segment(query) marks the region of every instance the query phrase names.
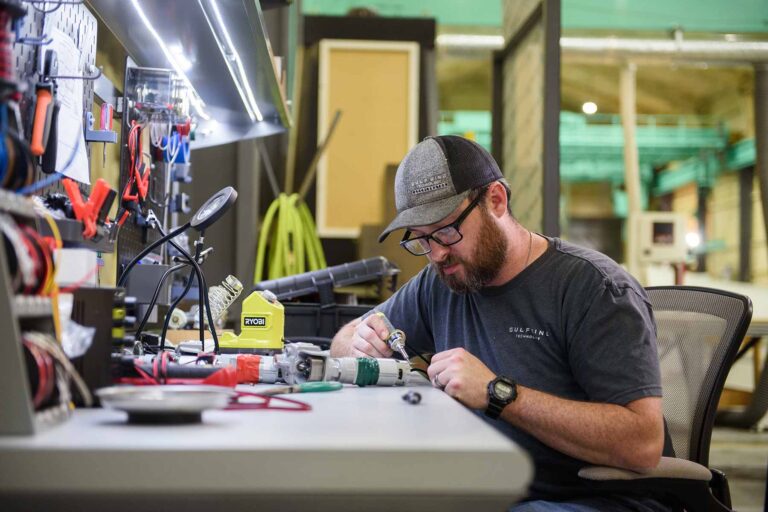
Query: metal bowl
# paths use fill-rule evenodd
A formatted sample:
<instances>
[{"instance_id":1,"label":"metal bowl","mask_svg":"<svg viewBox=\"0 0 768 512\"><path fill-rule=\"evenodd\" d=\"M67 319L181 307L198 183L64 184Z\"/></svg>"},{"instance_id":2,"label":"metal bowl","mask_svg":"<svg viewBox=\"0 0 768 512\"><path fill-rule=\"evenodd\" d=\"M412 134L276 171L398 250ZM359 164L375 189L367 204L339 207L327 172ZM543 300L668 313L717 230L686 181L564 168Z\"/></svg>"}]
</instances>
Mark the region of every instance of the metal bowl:
<instances>
[{"instance_id":1,"label":"metal bowl","mask_svg":"<svg viewBox=\"0 0 768 512\"><path fill-rule=\"evenodd\" d=\"M191 423L201 421L203 411L211 409L218 409L225 408L228 404L230 399L235 393L233 389L221 386L203 385L151 385L149 386L117 386L99 389L96 393L100 400L103 407L121 410L129 413L129 423Z\"/></svg>"}]
</instances>

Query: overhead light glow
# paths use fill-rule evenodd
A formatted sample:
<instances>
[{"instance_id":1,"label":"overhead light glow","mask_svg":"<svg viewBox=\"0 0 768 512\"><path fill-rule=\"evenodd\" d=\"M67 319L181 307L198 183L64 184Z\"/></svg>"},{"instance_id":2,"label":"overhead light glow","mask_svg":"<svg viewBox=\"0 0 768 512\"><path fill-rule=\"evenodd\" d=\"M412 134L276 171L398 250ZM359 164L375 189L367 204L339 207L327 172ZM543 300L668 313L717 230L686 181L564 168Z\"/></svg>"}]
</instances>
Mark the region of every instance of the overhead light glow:
<instances>
[{"instance_id":1,"label":"overhead light glow","mask_svg":"<svg viewBox=\"0 0 768 512\"><path fill-rule=\"evenodd\" d=\"M206 120L210 120L210 116L205 113L205 104L188 78L182 66L167 46L153 26L140 6L137 0L130 0L139 17L142 21L147 29L154 38L168 61L169 61L175 72L188 88L191 92L190 99L198 114L202 118Z\"/></svg>"},{"instance_id":2,"label":"overhead light glow","mask_svg":"<svg viewBox=\"0 0 768 512\"><path fill-rule=\"evenodd\" d=\"M591 115L596 113L598 109L597 105L593 102L590 101L586 102L582 105L582 112L588 115Z\"/></svg>"},{"instance_id":3,"label":"overhead light glow","mask_svg":"<svg viewBox=\"0 0 768 512\"><path fill-rule=\"evenodd\" d=\"M175 44L168 47L182 70L186 72L192 69L193 65L191 61L187 59L183 49L180 45Z\"/></svg>"},{"instance_id":4,"label":"overhead light glow","mask_svg":"<svg viewBox=\"0 0 768 512\"><path fill-rule=\"evenodd\" d=\"M686 243L689 248L694 249L700 246L701 242L701 238L699 232L688 232L685 236Z\"/></svg>"},{"instance_id":5,"label":"overhead light glow","mask_svg":"<svg viewBox=\"0 0 768 512\"><path fill-rule=\"evenodd\" d=\"M436 37L436 43L438 46L496 50L504 47L504 37L500 35L464 34L441 34Z\"/></svg>"},{"instance_id":6,"label":"overhead light glow","mask_svg":"<svg viewBox=\"0 0 768 512\"><path fill-rule=\"evenodd\" d=\"M208 0L207 4L211 7L216 26L213 24L206 8L205 0L198 0L221 51L239 94L248 114L252 121L263 121L263 116L258 106L240 56L232 40L219 8L216 0ZM223 41L219 38L223 36Z\"/></svg>"}]
</instances>

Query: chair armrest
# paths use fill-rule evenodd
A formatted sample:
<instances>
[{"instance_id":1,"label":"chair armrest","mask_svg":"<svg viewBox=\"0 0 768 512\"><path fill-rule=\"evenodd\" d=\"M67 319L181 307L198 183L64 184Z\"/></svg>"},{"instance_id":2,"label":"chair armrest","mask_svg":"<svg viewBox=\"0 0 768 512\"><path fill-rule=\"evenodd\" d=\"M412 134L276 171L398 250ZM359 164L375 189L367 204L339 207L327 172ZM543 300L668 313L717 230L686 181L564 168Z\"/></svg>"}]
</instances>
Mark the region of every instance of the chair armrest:
<instances>
[{"instance_id":1,"label":"chair armrest","mask_svg":"<svg viewBox=\"0 0 768 512\"><path fill-rule=\"evenodd\" d=\"M711 481L712 475L709 469L697 463L683 459L668 457L662 457L657 467L640 472L618 468L602 466L583 467L578 473L579 477L590 480L600 481L617 480L635 480L653 478L686 479L690 480Z\"/></svg>"}]
</instances>

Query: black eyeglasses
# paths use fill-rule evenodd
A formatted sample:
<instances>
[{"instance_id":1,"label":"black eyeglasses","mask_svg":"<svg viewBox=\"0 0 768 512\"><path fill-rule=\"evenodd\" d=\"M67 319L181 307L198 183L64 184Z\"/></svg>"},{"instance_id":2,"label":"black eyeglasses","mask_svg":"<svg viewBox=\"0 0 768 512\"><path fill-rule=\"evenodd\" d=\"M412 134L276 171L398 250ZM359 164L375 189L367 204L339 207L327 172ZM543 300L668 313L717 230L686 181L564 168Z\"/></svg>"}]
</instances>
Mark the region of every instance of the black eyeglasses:
<instances>
[{"instance_id":1,"label":"black eyeglasses","mask_svg":"<svg viewBox=\"0 0 768 512\"><path fill-rule=\"evenodd\" d=\"M429 242L430 239L443 246L447 247L455 244L462 240L463 237L459 230L460 225L478 204L485 194L479 194L467 207L454 222L425 235L409 239L410 231L406 231L400 243L401 246L411 254L418 256L427 254L431 252L431 248Z\"/></svg>"}]
</instances>

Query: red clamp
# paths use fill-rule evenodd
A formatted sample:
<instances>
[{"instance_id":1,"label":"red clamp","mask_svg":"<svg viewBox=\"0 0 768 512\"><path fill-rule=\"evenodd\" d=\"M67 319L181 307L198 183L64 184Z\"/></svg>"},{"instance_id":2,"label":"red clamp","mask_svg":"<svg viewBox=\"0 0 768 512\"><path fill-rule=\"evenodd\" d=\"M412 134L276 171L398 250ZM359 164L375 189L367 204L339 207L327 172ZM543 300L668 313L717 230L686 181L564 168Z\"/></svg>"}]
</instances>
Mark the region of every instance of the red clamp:
<instances>
[{"instance_id":1,"label":"red clamp","mask_svg":"<svg viewBox=\"0 0 768 512\"><path fill-rule=\"evenodd\" d=\"M64 178L63 184L71 202L76 219L82 222L84 226L83 233L84 238L91 239L97 234L97 224L103 217L105 202L111 195L114 199L114 192L109 186L106 181L102 179L98 179L93 186L91 194L87 202L83 200L79 189L76 183L70 179Z\"/></svg>"}]
</instances>

